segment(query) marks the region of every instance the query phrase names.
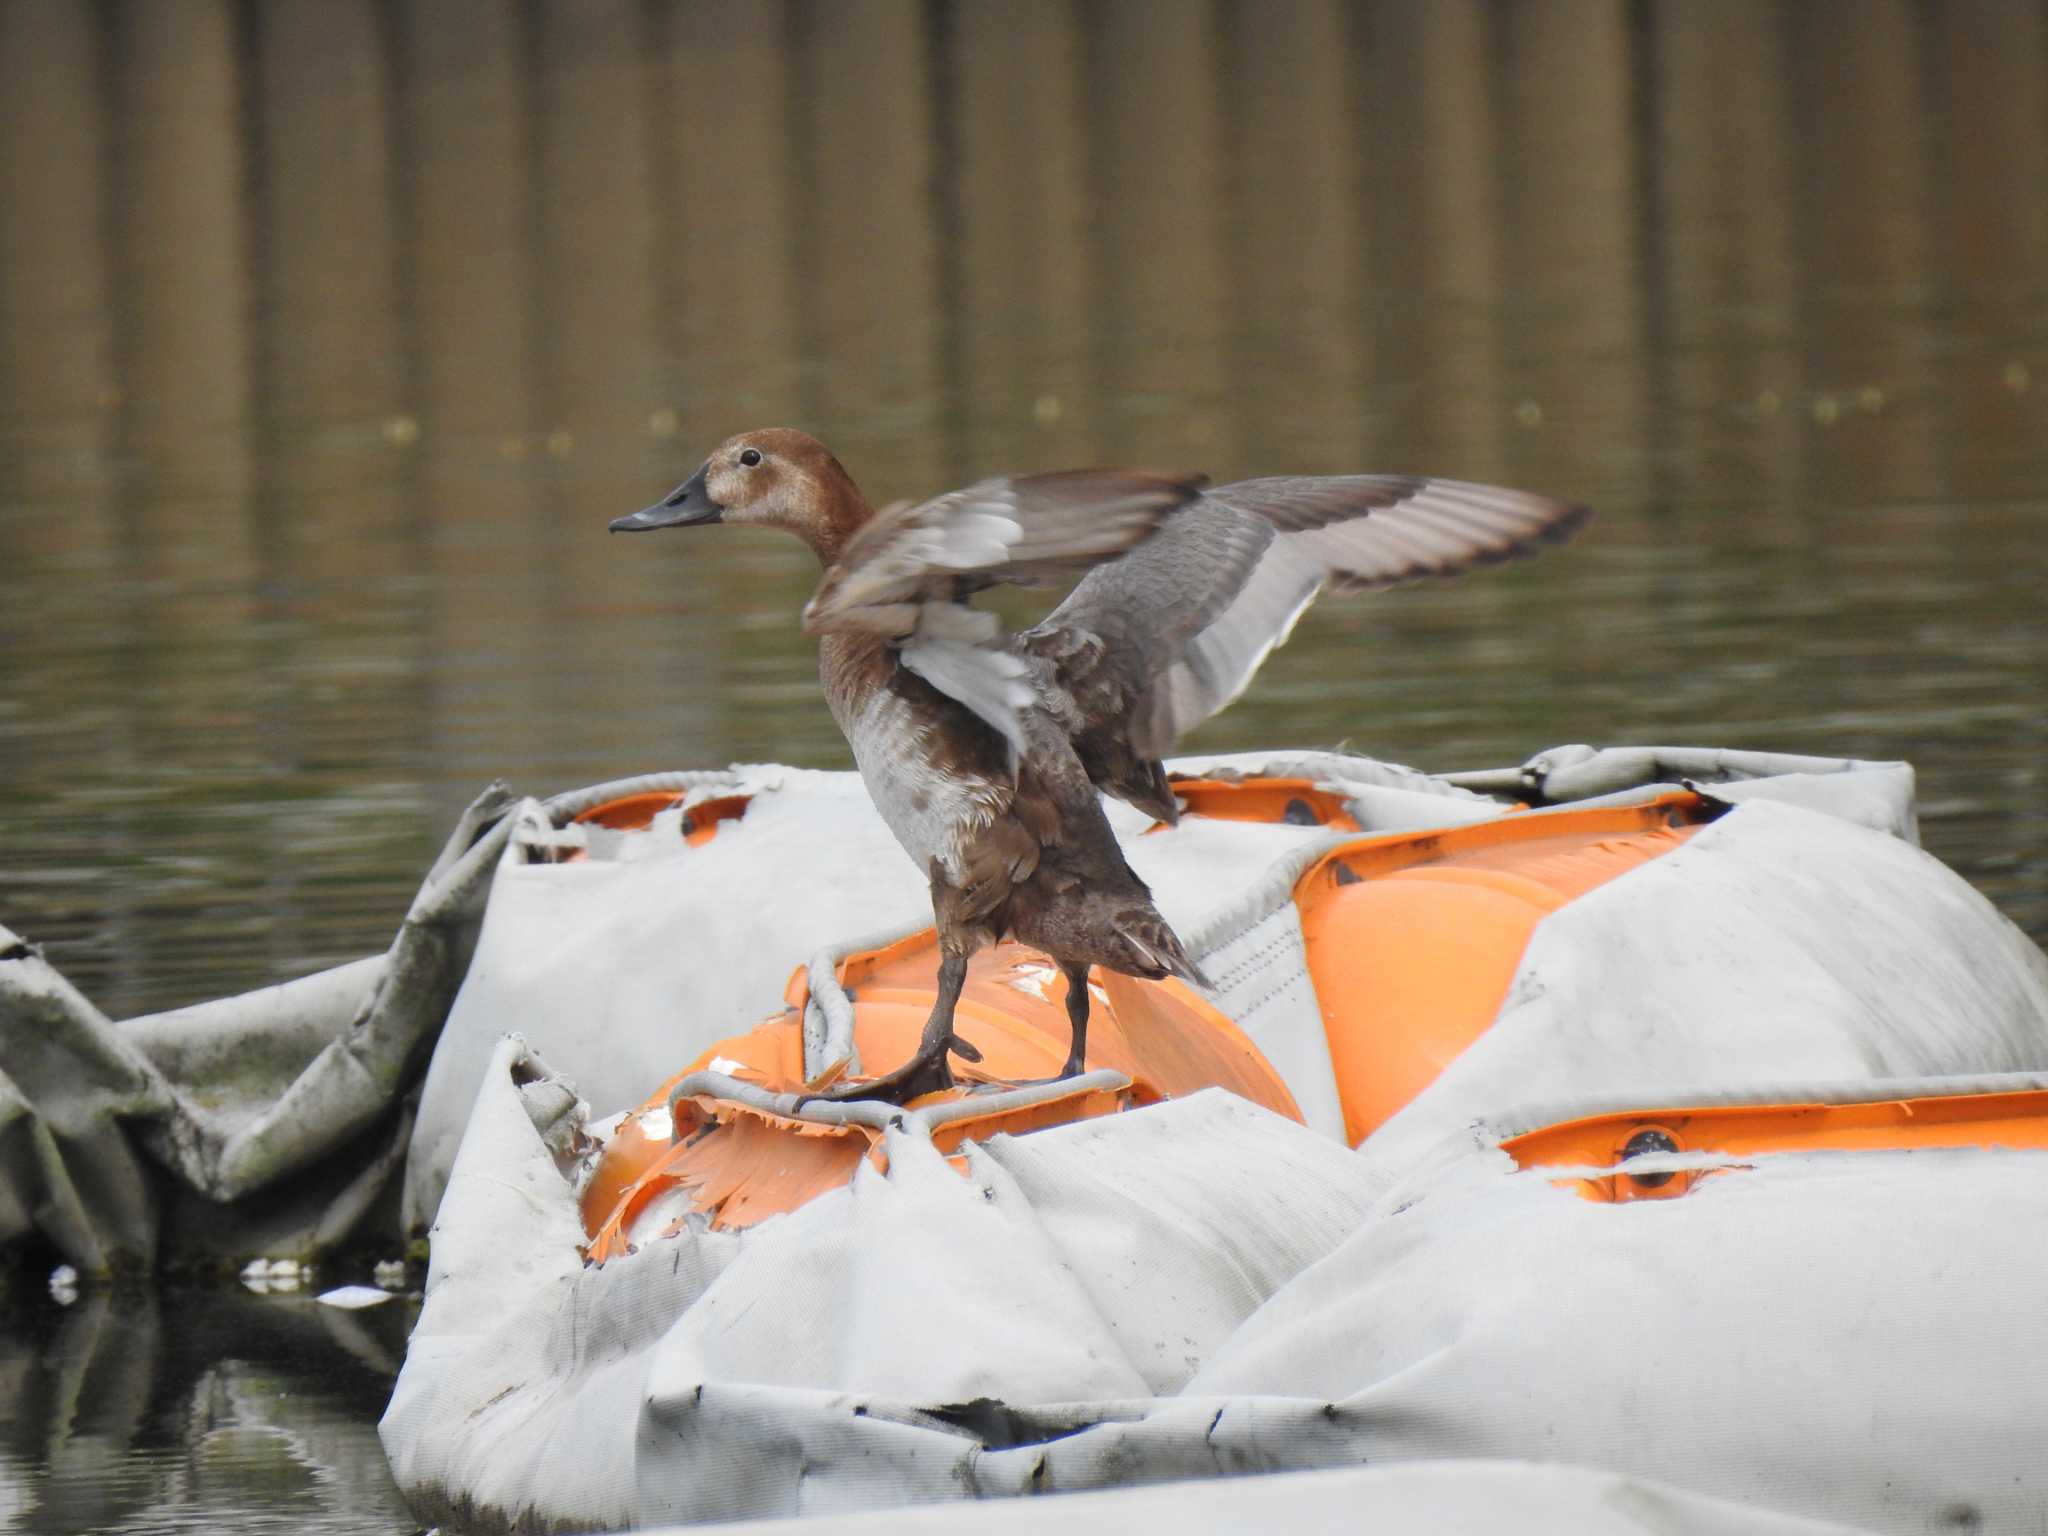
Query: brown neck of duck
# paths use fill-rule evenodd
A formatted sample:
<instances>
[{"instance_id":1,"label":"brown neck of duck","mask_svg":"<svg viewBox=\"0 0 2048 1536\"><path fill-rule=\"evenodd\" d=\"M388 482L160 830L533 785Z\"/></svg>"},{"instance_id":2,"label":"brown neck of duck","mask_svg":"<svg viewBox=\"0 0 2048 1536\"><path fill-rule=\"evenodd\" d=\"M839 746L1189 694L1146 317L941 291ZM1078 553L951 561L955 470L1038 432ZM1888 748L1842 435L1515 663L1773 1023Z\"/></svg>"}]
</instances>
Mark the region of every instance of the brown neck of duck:
<instances>
[{"instance_id":1,"label":"brown neck of duck","mask_svg":"<svg viewBox=\"0 0 2048 1536\"><path fill-rule=\"evenodd\" d=\"M834 564L854 535L874 517L874 509L836 458L826 453L818 463L806 466L814 489L804 516L794 521L788 529L808 545L825 568Z\"/></svg>"}]
</instances>

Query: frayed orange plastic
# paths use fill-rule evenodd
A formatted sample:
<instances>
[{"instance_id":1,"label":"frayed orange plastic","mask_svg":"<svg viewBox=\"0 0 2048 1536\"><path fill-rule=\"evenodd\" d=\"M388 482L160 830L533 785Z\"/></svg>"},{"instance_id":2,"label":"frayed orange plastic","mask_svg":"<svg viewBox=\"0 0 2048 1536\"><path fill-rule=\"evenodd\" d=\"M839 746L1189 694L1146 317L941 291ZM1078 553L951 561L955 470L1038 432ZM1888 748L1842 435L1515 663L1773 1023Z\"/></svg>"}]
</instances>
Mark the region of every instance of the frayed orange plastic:
<instances>
[{"instance_id":1,"label":"frayed orange plastic","mask_svg":"<svg viewBox=\"0 0 2048 1536\"><path fill-rule=\"evenodd\" d=\"M610 1173L615 1196L592 1185L583 1198L586 1224L596 1209L603 1209L586 1249L587 1258L600 1264L632 1250L628 1236L652 1200L679 1188L713 1229L738 1229L798 1207L850 1182L863 1158L886 1169L882 1133L868 1126L829 1126L785 1117L707 1095L678 1100L674 1108L675 1140L664 1144L647 1137L636 1114L622 1126L600 1167ZM949 1155L970 1138L981 1140L1000 1133L1018 1134L1117 1112L1130 1104L1129 1094L1117 1091L1087 1090L1027 1107L964 1117L937 1128L933 1145ZM622 1189L617 1182L623 1169L637 1164L638 1172ZM958 1172L967 1173L965 1158L951 1158ZM919 1100L931 1103L958 1096L958 1092ZM657 1100L640 1113L651 1116L660 1106Z\"/></svg>"},{"instance_id":2,"label":"frayed orange plastic","mask_svg":"<svg viewBox=\"0 0 2048 1536\"><path fill-rule=\"evenodd\" d=\"M702 1095L676 1102L673 1144L648 1134L681 1073L620 1125L581 1201L592 1260L602 1261L624 1251L628 1234L650 1200L679 1185L716 1228L741 1227L797 1206L848 1181L862 1156L879 1157L876 1134L864 1128L818 1126ZM1087 1067L1113 1067L1133 1080L1128 1092L1084 1092L1006 1113L973 1116L942 1127L933 1140L944 1152L970 1138L1034 1130L1221 1085L1298 1120L1299 1112L1278 1075L1233 1023L1177 981L1149 982L1096 973ZM1053 1076L1063 1064L1069 1045L1064 976L1038 952L1008 942L974 957L955 1015L955 1029L983 1052L979 1064L953 1059L960 1088L912 1101L917 1107L964 1097L967 1083L1002 1084ZM888 1069L914 1051L933 1003L938 957L935 934L928 931L841 963L842 984L854 995L855 1042L861 1061ZM715 1069L771 1092L797 1092L825 1085L803 1083L802 1004L807 997L807 971L799 970L791 982L791 1010L743 1035L720 1042L685 1070Z\"/></svg>"}]
</instances>

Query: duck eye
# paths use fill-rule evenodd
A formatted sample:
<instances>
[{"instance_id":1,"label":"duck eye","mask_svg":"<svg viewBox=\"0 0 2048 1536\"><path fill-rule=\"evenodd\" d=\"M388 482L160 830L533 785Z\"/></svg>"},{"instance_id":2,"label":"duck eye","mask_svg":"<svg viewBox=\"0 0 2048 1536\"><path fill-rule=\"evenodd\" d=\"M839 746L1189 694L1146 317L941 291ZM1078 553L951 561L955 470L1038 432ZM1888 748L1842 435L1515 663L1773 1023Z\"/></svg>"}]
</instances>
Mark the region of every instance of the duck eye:
<instances>
[{"instance_id":1,"label":"duck eye","mask_svg":"<svg viewBox=\"0 0 2048 1536\"><path fill-rule=\"evenodd\" d=\"M751 468L759 465L762 461L762 454L752 447L742 450L739 456L739 461L743 466Z\"/></svg>"}]
</instances>

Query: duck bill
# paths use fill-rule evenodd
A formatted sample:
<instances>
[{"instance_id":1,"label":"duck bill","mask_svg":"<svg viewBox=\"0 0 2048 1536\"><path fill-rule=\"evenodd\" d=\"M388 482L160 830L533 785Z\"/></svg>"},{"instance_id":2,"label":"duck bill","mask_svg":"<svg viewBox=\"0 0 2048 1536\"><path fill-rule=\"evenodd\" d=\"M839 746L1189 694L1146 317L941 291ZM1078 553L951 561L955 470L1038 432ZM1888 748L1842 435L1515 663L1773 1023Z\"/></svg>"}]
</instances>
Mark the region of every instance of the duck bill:
<instances>
[{"instance_id":1,"label":"duck bill","mask_svg":"<svg viewBox=\"0 0 2048 1536\"><path fill-rule=\"evenodd\" d=\"M724 507L711 499L706 488L708 463L679 488L661 502L637 512L611 521L608 529L613 532L634 532L720 522Z\"/></svg>"}]
</instances>

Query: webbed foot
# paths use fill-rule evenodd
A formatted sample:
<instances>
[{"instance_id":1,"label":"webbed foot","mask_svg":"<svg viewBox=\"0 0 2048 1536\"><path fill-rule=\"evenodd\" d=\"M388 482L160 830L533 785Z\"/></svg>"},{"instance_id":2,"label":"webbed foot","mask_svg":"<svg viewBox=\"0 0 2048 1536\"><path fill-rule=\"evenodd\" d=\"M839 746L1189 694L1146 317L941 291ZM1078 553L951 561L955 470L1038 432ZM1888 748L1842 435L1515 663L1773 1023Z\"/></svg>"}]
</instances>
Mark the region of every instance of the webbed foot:
<instances>
[{"instance_id":1,"label":"webbed foot","mask_svg":"<svg viewBox=\"0 0 2048 1536\"><path fill-rule=\"evenodd\" d=\"M980 1060L981 1051L958 1036L943 1037L935 1050L922 1049L899 1067L878 1078L841 1083L823 1091L803 1094L797 1106L810 1102L880 1101L901 1106L922 1095L944 1091L957 1085L948 1058L953 1052L972 1062Z\"/></svg>"},{"instance_id":2,"label":"webbed foot","mask_svg":"<svg viewBox=\"0 0 2048 1536\"><path fill-rule=\"evenodd\" d=\"M965 948L943 949L936 1000L915 1054L903 1065L877 1079L842 1084L800 1097L797 1104L820 1100L831 1102L878 1101L901 1105L921 1095L943 1091L956 1085L948 1057L955 1053L971 1063L981 1061L981 1051L952 1031L951 1024L966 974L968 953Z\"/></svg>"}]
</instances>

